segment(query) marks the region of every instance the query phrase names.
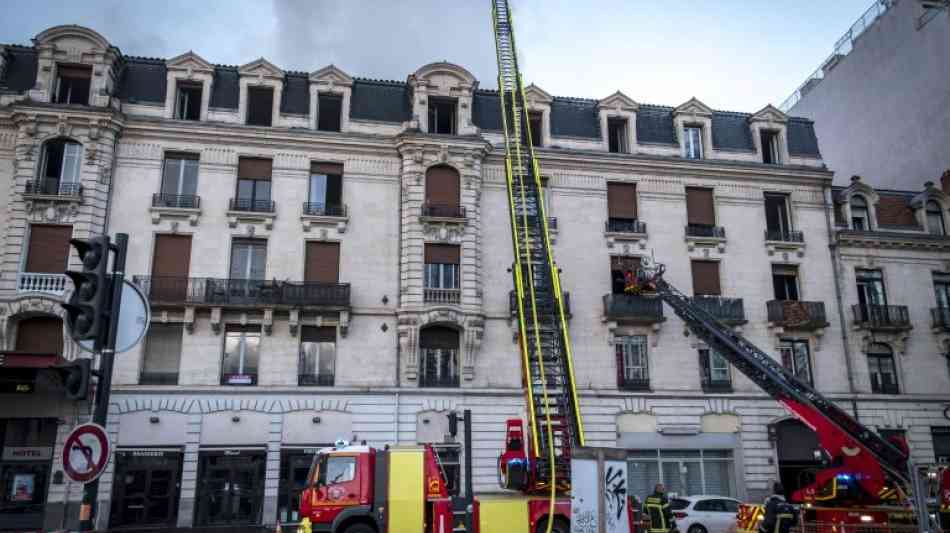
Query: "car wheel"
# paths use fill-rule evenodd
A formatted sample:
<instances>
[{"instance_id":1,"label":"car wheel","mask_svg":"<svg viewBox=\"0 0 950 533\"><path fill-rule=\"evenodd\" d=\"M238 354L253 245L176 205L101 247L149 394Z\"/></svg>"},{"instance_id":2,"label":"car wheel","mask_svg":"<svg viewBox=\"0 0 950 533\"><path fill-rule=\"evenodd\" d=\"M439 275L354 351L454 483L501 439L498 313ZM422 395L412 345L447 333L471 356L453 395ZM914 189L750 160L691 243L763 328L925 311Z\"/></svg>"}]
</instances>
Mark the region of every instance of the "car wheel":
<instances>
[{"instance_id":1,"label":"car wheel","mask_svg":"<svg viewBox=\"0 0 950 533\"><path fill-rule=\"evenodd\" d=\"M707 531L705 527L701 525L697 524L694 524L688 529L687 533L707 533Z\"/></svg>"},{"instance_id":2,"label":"car wheel","mask_svg":"<svg viewBox=\"0 0 950 533\"><path fill-rule=\"evenodd\" d=\"M374 527L364 523L357 523L351 525L345 529L345 533L375 533Z\"/></svg>"}]
</instances>

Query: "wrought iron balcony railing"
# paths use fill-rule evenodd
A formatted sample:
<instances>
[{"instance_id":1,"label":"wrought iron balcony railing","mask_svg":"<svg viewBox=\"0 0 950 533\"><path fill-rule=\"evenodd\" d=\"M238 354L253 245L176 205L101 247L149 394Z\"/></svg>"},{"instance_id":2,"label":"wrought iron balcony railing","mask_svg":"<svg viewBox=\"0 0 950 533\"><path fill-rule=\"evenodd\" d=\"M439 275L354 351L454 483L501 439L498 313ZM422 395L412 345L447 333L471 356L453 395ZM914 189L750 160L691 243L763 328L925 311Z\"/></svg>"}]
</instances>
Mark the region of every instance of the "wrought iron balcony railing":
<instances>
[{"instance_id":1,"label":"wrought iron balcony railing","mask_svg":"<svg viewBox=\"0 0 950 533\"><path fill-rule=\"evenodd\" d=\"M17 275L17 291L22 293L33 292L43 293L58 296L64 295L69 283L65 274L49 273L41 273L19 272Z\"/></svg>"},{"instance_id":2,"label":"wrought iron balcony railing","mask_svg":"<svg viewBox=\"0 0 950 533\"><path fill-rule=\"evenodd\" d=\"M466 211L464 206L448 204L439 204L426 202L422 207L422 216L437 218L466 218Z\"/></svg>"},{"instance_id":3,"label":"wrought iron balcony railing","mask_svg":"<svg viewBox=\"0 0 950 533\"><path fill-rule=\"evenodd\" d=\"M181 195L161 193L155 193L152 198L152 207L179 208L192 209L196 209L200 207L200 197L196 195Z\"/></svg>"},{"instance_id":4,"label":"wrought iron balcony railing","mask_svg":"<svg viewBox=\"0 0 950 533\"><path fill-rule=\"evenodd\" d=\"M319 375L309 374L302 374L298 375L298 386L334 386L334 374L328 374L324 373Z\"/></svg>"},{"instance_id":5,"label":"wrought iron balcony railing","mask_svg":"<svg viewBox=\"0 0 950 533\"><path fill-rule=\"evenodd\" d=\"M425 388L456 388L460 386L460 380L458 375L440 376L430 375L426 372L422 372L419 377L419 386Z\"/></svg>"},{"instance_id":6,"label":"wrought iron balcony railing","mask_svg":"<svg viewBox=\"0 0 950 533\"><path fill-rule=\"evenodd\" d=\"M858 304L853 306L854 319L858 326L866 329L877 330L907 330L912 329L909 318L909 314L907 306L886 305L862 305Z\"/></svg>"},{"instance_id":7,"label":"wrought iron balcony railing","mask_svg":"<svg viewBox=\"0 0 950 533\"><path fill-rule=\"evenodd\" d=\"M134 282L140 286L153 303L173 305L240 306L334 307L345 308L350 307L350 283L302 282L216 278L196 278L153 276L134 276Z\"/></svg>"},{"instance_id":8,"label":"wrought iron balcony railing","mask_svg":"<svg viewBox=\"0 0 950 533\"><path fill-rule=\"evenodd\" d=\"M775 230L765 229L765 240L768 241L792 243L804 243L804 236L802 231L794 230Z\"/></svg>"},{"instance_id":9,"label":"wrought iron balcony railing","mask_svg":"<svg viewBox=\"0 0 950 533\"><path fill-rule=\"evenodd\" d=\"M605 317L609 320L650 324L664 321L662 300L656 297L630 294L607 294L603 296Z\"/></svg>"},{"instance_id":10,"label":"wrought iron balcony railing","mask_svg":"<svg viewBox=\"0 0 950 533\"><path fill-rule=\"evenodd\" d=\"M732 384L731 379L725 378L713 378L707 375L703 375L701 381L702 390L705 392L715 393L732 392Z\"/></svg>"},{"instance_id":11,"label":"wrought iron balcony railing","mask_svg":"<svg viewBox=\"0 0 950 533\"><path fill-rule=\"evenodd\" d=\"M685 229L685 233L688 237L711 238L725 239L726 235L725 228L718 226L702 224L688 224Z\"/></svg>"},{"instance_id":12,"label":"wrought iron balcony railing","mask_svg":"<svg viewBox=\"0 0 950 533\"><path fill-rule=\"evenodd\" d=\"M424 302L431 303L456 304L460 303L461 289L424 288Z\"/></svg>"},{"instance_id":13,"label":"wrought iron balcony railing","mask_svg":"<svg viewBox=\"0 0 950 533\"><path fill-rule=\"evenodd\" d=\"M879 375L870 375L872 393L879 394L898 394L900 393L898 385L894 379L889 377L883 377Z\"/></svg>"},{"instance_id":14,"label":"wrought iron balcony railing","mask_svg":"<svg viewBox=\"0 0 950 533\"><path fill-rule=\"evenodd\" d=\"M510 315L514 318L517 314L517 300L515 291L511 290L509 293L509 307ZM570 292L562 292L562 297L565 313L569 319L571 316Z\"/></svg>"},{"instance_id":15,"label":"wrought iron balcony railing","mask_svg":"<svg viewBox=\"0 0 950 533\"><path fill-rule=\"evenodd\" d=\"M794 329L810 330L823 328L829 325L826 315L824 302L781 300L772 300L767 302L767 318L769 322L779 326Z\"/></svg>"},{"instance_id":16,"label":"wrought iron balcony railing","mask_svg":"<svg viewBox=\"0 0 950 533\"><path fill-rule=\"evenodd\" d=\"M636 219L611 218L606 221L605 232L616 233L624 233L645 234L647 231L646 223Z\"/></svg>"},{"instance_id":17,"label":"wrought iron balcony railing","mask_svg":"<svg viewBox=\"0 0 950 533\"><path fill-rule=\"evenodd\" d=\"M26 185L25 193L29 195L55 196L66 197L79 197L82 193L82 185L75 182L65 182L55 178L42 178L29 181Z\"/></svg>"},{"instance_id":18,"label":"wrought iron balcony railing","mask_svg":"<svg viewBox=\"0 0 950 533\"><path fill-rule=\"evenodd\" d=\"M347 209L345 204L332 204L312 202L305 202L303 205L303 214L310 216L343 217L347 217Z\"/></svg>"},{"instance_id":19,"label":"wrought iron balcony railing","mask_svg":"<svg viewBox=\"0 0 950 533\"><path fill-rule=\"evenodd\" d=\"M950 330L950 307L937 307L931 309L932 322L933 328L938 328L946 330Z\"/></svg>"},{"instance_id":20,"label":"wrought iron balcony railing","mask_svg":"<svg viewBox=\"0 0 950 533\"><path fill-rule=\"evenodd\" d=\"M140 374L139 383L141 385L177 385L179 380L179 372L150 372L144 371Z\"/></svg>"},{"instance_id":21,"label":"wrought iron balcony railing","mask_svg":"<svg viewBox=\"0 0 950 533\"><path fill-rule=\"evenodd\" d=\"M628 391L647 391L651 390L649 377L629 376L625 376L621 373L618 377L618 389Z\"/></svg>"},{"instance_id":22,"label":"wrought iron balcony railing","mask_svg":"<svg viewBox=\"0 0 950 533\"><path fill-rule=\"evenodd\" d=\"M229 205L229 210L234 211L271 213L275 212L276 206L275 202L270 200L247 198L231 198Z\"/></svg>"},{"instance_id":23,"label":"wrought iron balcony railing","mask_svg":"<svg viewBox=\"0 0 950 533\"><path fill-rule=\"evenodd\" d=\"M739 298L731 298L719 296L695 296L691 298L693 304L703 309L715 317L719 321L729 324L742 324L747 322L744 313L744 306L743 299Z\"/></svg>"}]
</instances>

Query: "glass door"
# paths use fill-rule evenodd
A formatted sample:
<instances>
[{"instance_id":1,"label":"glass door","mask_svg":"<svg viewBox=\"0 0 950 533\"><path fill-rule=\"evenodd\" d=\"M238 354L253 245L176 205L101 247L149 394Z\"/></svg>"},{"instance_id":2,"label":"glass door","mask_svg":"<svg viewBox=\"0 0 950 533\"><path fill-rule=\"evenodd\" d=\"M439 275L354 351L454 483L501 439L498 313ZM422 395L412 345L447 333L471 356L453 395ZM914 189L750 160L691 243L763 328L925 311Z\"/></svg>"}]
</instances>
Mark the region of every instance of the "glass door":
<instances>
[{"instance_id":1,"label":"glass door","mask_svg":"<svg viewBox=\"0 0 950 533\"><path fill-rule=\"evenodd\" d=\"M196 524L202 526L208 525L253 524L260 522L263 496L265 457L264 451L227 450L220 452L208 452L200 455L198 476L199 482Z\"/></svg>"},{"instance_id":2,"label":"glass door","mask_svg":"<svg viewBox=\"0 0 950 533\"><path fill-rule=\"evenodd\" d=\"M118 451L116 455L116 472L112 502L111 527L142 525L160 525L173 526L176 520L180 486L181 462L181 453L177 451L147 450L135 450L133 451Z\"/></svg>"}]
</instances>

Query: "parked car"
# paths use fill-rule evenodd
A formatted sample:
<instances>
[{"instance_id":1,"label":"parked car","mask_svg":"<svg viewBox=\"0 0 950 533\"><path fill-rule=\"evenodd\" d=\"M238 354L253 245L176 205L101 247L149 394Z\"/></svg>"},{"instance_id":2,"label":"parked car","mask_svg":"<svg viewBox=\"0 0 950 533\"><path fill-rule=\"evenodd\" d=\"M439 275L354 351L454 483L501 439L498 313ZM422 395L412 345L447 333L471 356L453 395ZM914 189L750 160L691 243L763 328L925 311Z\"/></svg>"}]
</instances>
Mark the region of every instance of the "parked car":
<instances>
[{"instance_id":1,"label":"parked car","mask_svg":"<svg viewBox=\"0 0 950 533\"><path fill-rule=\"evenodd\" d=\"M678 497L671 500L671 507L680 533L725 533L734 529L738 508L740 504L738 500L728 497L709 495L697 495L699 496Z\"/></svg>"}]
</instances>

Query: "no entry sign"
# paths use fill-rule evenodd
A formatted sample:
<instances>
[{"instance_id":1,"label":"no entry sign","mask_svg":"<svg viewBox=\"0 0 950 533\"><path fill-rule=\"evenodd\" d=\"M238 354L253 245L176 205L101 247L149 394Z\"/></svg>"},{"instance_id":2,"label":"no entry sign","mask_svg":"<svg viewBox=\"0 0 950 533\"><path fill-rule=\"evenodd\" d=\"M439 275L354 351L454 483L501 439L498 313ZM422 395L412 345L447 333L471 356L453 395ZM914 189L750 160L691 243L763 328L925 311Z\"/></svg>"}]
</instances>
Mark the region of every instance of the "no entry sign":
<instances>
[{"instance_id":1,"label":"no entry sign","mask_svg":"<svg viewBox=\"0 0 950 533\"><path fill-rule=\"evenodd\" d=\"M96 479L101 475L108 463L110 452L110 443L104 428L98 424L88 423L77 426L71 431L64 444L62 462L65 474L72 480L79 483L87 483Z\"/></svg>"}]
</instances>

